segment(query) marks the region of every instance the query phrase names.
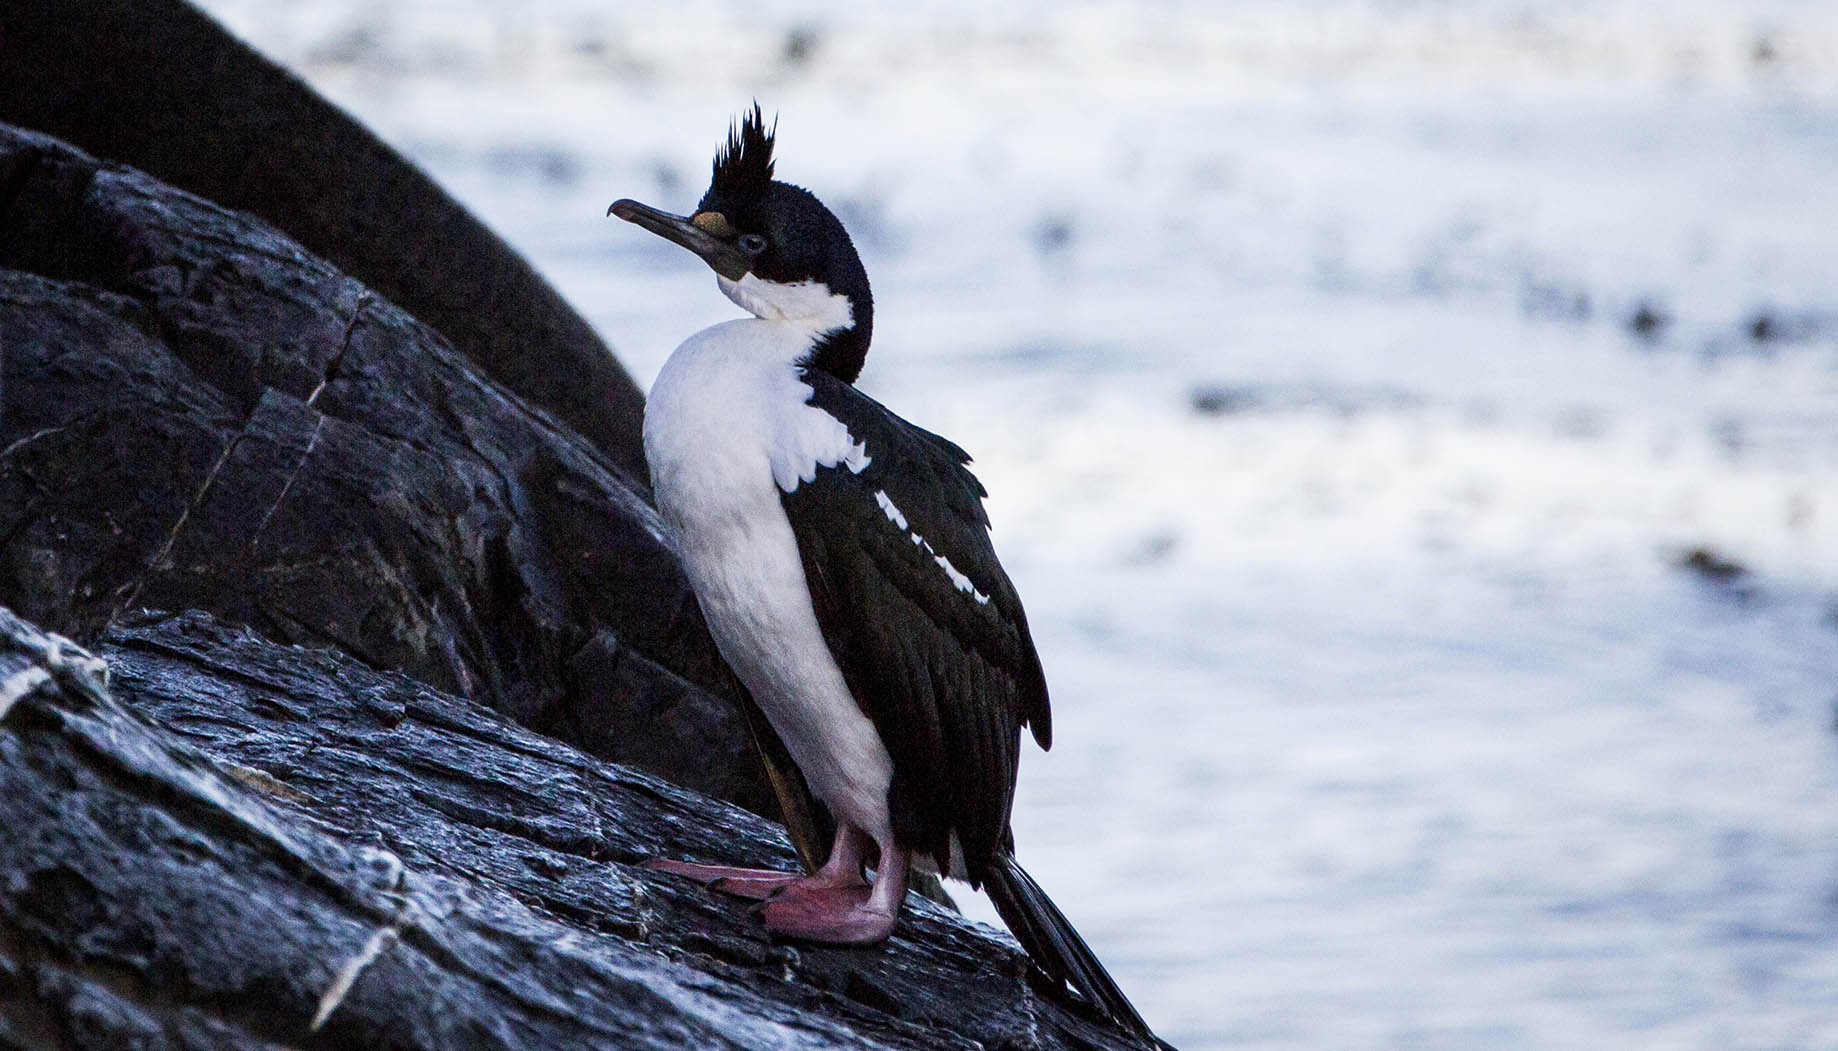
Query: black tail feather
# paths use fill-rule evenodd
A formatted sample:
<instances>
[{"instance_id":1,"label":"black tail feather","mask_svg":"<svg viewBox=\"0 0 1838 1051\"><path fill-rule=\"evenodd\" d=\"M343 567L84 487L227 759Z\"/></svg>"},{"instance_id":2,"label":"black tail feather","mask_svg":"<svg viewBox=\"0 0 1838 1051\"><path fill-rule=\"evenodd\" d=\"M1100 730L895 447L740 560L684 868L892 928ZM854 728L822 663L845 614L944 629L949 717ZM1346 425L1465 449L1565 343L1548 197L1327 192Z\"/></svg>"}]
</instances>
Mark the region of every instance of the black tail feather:
<instances>
[{"instance_id":1,"label":"black tail feather","mask_svg":"<svg viewBox=\"0 0 1838 1051\"><path fill-rule=\"evenodd\" d=\"M1056 981L1067 982L1126 1029L1159 1044L1151 1030L1076 930L1043 890L1018 863L1010 850L1000 849L993 856L982 886L1011 932L1042 970Z\"/></svg>"}]
</instances>

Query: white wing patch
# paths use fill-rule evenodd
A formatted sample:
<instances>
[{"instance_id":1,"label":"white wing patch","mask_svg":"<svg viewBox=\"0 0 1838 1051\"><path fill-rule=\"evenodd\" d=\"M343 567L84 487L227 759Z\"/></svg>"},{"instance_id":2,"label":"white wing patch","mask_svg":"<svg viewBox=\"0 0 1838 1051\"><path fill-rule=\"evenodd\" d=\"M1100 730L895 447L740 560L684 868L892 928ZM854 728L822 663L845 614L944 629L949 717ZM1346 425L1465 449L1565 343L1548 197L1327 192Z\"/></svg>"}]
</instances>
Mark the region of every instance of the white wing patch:
<instances>
[{"instance_id":1,"label":"white wing patch","mask_svg":"<svg viewBox=\"0 0 1838 1051\"><path fill-rule=\"evenodd\" d=\"M928 543L924 545L927 552L934 554L934 559L958 589L970 595L980 604L989 604L990 596L978 590L967 575L956 569L946 556L935 554Z\"/></svg>"},{"instance_id":2,"label":"white wing patch","mask_svg":"<svg viewBox=\"0 0 1838 1051\"><path fill-rule=\"evenodd\" d=\"M795 370L788 368L783 375L792 388L784 395L796 399L798 407L785 414L778 438L769 451L773 480L784 493L795 492L800 484L814 480L817 468L843 466L857 475L873 461L864 442L856 441L842 422L824 410L808 404L815 390L799 378Z\"/></svg>"},{"instance_id":3,"label":"white wing patch","mask_svg":"<svg viewBox=\"0 0 1838 1051\"><path fill-rule=\"evenodd\" d=\"M875 496L878 504L887 516L899 529L904 530L908 528L908 521L884 491L877 490Z\"/></svg>"},{"instance_id":4,"label":"white wing patch","mask_svg":"<svg viewBox=\"0 0 1838 1051\"><path fill-rule=\"evenodd\" d=\"M951 581L955 588L969 595L977 602L985 605L990 602L990 596L977 589L969 577L957 569L946 556L937 553L919 533L910 530L908 520L883 489L877 490L875 496L877 503L887 517L897 528L907 532L914 544L920 546L930 555Z\"/></svg>"}]
</instances>

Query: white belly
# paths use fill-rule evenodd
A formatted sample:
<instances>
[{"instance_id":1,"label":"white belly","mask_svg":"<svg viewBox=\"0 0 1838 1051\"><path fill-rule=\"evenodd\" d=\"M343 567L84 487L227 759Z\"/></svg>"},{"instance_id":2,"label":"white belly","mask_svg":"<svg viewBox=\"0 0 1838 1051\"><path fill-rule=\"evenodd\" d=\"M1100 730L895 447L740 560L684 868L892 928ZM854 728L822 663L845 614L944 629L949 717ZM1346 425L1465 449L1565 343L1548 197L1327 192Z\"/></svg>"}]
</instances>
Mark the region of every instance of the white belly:
<instances>
[{"instance_id":1,"label":"white belly","mask_svg":"<svg viewBox=\"0 0 1838 1051\"><path fill-rule=\"evenodd\" d=\"M887 797L892 763L873 725L854 701L816 620L794 534L780 504L781 485L793 487L820 463L831 465L862 454L836 420L805 402L810 393L791 365L808 339L796 329L769 321L743 320L704 330L679 347L658 377L647 403L644 437L657 505L667 523L710 630L722 655L753 695L816 794L838 816L885 843L889 835Z\"/></svg>"}]
</instances>

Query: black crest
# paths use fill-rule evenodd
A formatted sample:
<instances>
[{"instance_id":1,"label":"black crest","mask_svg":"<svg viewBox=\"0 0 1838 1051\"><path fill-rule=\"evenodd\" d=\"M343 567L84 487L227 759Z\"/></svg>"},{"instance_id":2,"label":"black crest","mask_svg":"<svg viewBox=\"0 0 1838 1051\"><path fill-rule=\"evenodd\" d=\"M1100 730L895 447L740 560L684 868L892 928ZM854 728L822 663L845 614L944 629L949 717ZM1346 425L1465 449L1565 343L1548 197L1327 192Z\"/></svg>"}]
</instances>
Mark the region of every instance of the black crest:
<instances>
[{"instance_id":1,"label":"black crest","mask_svg":"<svg viewBox=\"0 0 1838 1051\"><path fill-rule=\"evenodd\" d=\"M750 112L742 114L738 124L731 124L726 144L715 157L709 193L731 201L756 200L765 194L772 181L774 168L773 151L776 128L776 117L770 129L765 125L759 103L755 101Z\"/></svg>"}]
</instances>

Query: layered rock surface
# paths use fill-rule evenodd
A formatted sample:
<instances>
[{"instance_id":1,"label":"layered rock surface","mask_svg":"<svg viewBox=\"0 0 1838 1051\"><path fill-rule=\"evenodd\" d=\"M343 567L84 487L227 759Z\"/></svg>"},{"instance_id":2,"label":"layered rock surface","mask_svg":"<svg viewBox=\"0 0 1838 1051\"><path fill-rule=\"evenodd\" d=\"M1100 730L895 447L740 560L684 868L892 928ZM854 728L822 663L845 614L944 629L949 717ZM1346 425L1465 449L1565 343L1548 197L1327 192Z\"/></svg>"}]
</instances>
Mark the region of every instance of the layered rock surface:
<instances>
[{"instance_id":1,"label":"layered rock surface","mask_svg":"<svg viewBox=\"0 0 1838 1051\"><path fill-rule=\"evenodd\" d=\"M784 867L796 864L776 825L631 769L599 761L397 673L379 673L331 650L276 645L202 614L127 618L111 627L92 656L0 610L0 1048L80 1048L1105 1048L1129 1046L1114 1028L1034 988L1031 968L1009 941L914 896L886 947L845 949L773 945L745 904L634 864L662 853Z\"/></svg>"}]
</instances>

